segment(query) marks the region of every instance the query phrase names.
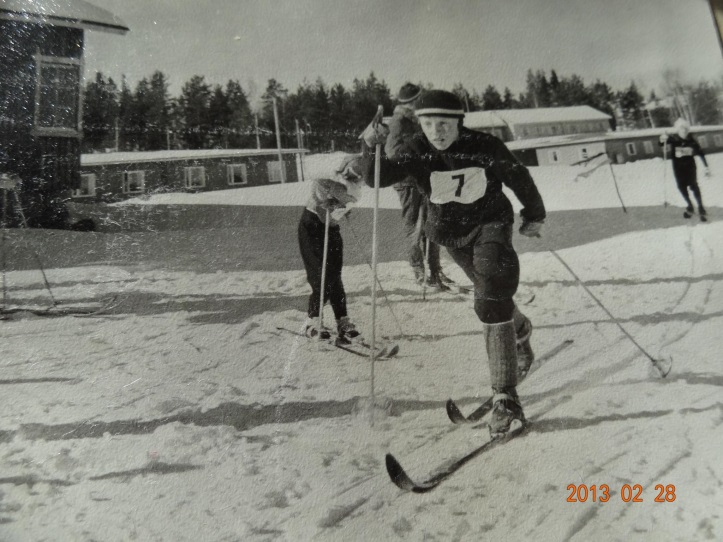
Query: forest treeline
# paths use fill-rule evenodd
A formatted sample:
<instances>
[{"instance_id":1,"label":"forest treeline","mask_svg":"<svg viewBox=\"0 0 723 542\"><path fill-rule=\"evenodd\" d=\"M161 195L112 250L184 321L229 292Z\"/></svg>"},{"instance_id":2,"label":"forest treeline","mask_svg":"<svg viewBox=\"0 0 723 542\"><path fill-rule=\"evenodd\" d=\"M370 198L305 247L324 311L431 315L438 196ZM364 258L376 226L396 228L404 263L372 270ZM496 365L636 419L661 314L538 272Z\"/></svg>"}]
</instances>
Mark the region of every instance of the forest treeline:
<instances>
[{"instance_id":1,"label":"forest treeline","mask_svg":"<svg viewBox=\"0 0 723 542\"><path fill-rule=\"evenodd\" d=\"M380 103L388 115L392 113L396 89L392 89L372 72L364 79L354 79L350 89L339 83L328 84L318 77L314 83L304 82L291 92L275 79L269 80L261 96L255 97L236 80L230 80L224 85L213 85L197 74L184 83L178 96L170 96L168 77L160 70L131 86L124 77L119 84L99 71L86 85L83 96L84 152L102 151L106 149L135 150L239 148L272 148L276 146L274 101L281 129L281 143L284 148L302 146L316 152L335 150L357 151L357 137L373 116ZM469 89L459 82L452 89L463 101L468 111L588 105L611 115L613 129L669 126L681 115L695 124L720 124L723 81L702 81L697 84L684 84L675 72L667 72L664 77L663 99L659 99L653 91L645 98L633 81L625 89L615 90L601 79L587 85L579 75L559 76L554 69L548 74L543 70L529 70L527 74L525 91L515 95L507 87L501 91L491 84L483 90ZM427 89L432 85L418 83Z\"/></svg>"}]
</instances>

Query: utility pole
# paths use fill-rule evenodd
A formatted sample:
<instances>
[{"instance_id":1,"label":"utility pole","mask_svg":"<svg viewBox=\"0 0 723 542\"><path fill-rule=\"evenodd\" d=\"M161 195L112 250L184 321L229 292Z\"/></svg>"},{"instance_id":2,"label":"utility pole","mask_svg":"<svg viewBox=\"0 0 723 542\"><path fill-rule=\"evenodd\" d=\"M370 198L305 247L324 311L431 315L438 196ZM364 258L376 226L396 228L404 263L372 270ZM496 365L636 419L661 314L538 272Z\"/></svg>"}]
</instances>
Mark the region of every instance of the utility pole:
<instances>
[{"instance_id":1,"label":"utility pole","mask_svg":"<svg viewBox=\"0 0 723 542\"><path fill-rule=\"evenodd\" d=\"M255 131L256 139L257 149L261 149L259 133L258 118L258 114L256 113L254 114L255 124Z\"/></svg>"},{"instance_id":2,"label":"utility pole","mask_svg":"<svg viewBox=\"0 0 723 542\"><path fill-rule=\"evenodd\" d=\"M280 170L281 182L284 183L286 182L284 166L282 154L282 148L280 127L278 111L276 98L275 95L272 99L277 143L279 166Z\"/></svg>"}]
</instances>

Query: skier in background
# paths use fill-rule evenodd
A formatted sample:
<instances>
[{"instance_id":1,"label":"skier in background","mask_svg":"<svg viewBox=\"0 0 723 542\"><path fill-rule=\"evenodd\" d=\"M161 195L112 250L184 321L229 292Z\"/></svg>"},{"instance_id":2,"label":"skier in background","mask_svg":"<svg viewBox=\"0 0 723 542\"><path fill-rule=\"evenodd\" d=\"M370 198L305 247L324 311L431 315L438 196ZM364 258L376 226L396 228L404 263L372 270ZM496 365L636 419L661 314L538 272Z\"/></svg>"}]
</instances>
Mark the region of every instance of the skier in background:
<instances>
[{"instance_id":1,"label":"skier in background","mask_svg":"<svg viewBox=\"0 0 723 542\"><path fill-rule=\"evenodd\" d=\"M427 199L419 190L413 177L405 173L402 178L393 185L398 194L402 210L403 226L408 248L408 260L413 271L415 281L421 285L426 279L427 285L443 290L449 290L448 284L453 283L442 271L440 262L439 245L430 241L426 250L426 237L423 232L427 214ZM389 134L386 140L385 149L386 154L390 159L394 160L404 145L405 140L419 133L421 129L414 113L414 103L422 91L421 87L411 83L404 83L397 96L398 103L388 124ZM425 249L429 276L425 278Z\"/></svg>"},{"instance_id":2,"label":"skier in background","mask_svg":"<svg viewBox=\"0 0 723 542\"><path fill-rule=\"evenodd\" d=\"M424 232L432 241L445 246L456 263L464 270L475 286L474 310L481 321L487 350L494 405L489 424L491 434L497 435L507 432L514 419L524 422L524 414L516 389L519 371L534 360L529 342L532 325L512 302L519 283L519 261L512 244L514 213L510 202L502 191L503 184L512 190L523 205L520 234L537 238L546 216L543 201L527 169L521 165L500 140L489 134L472 131L463 127L464 110L457 96L448 91L432 90L422 94L415 103L415 113L420 122L422 133L407 140L394 161L381 157L381 186L388 186L402 174L410 174L428 199L429 214ZM363 168L366 184L373 185L374 147L385 144L388 130L383 124L372 123L364 132ZM518 356L526 359L518 367Z\"/></svg>"},{"instance_id":3,"label":"skier in background","mask_svg":"<svg viewBox=\"0 0 723 542\"><path fill-rule=\"evenodd\" d=\"M669 145L673 169L678 189L687 203L687 207L684 213L684 218L690 218L694 212L694 207L688 191L692 192L698 206L698 211L701 221L707 221L707 213L703 205L701 192L697 180L697 169L695 159L695 155L699 156L705 166L705 173L706 177L710 176L707 160L699 144L690 133L690 125L685 119L679 118L674 125L676 133L672 135L664 134L660 136L660 145Z\"/></svg>"},{"instance_id":4,"label":"skier in background","mask_svg":"<svg viewBox=\"0 0 723 542\"><path fill-rule=\"evenodd\" d=\"M308 305L308 318L304 334L310 337L315 337L320 333L322 339L331 339L329 328L317 329L317 320L320 310L322 266L323 260L326 211L330 211L330 219L327 260L325 282L324 302L328 301L331 305L336 319L338 339L347 343L359 337L359 333L347 314L346 296L342 280L343 252L343 243L338 222L348 211L347 204L358 201L363 183L361 175L360 160L359 155L346 155L336 171L334 179L314 179L311 184L311 193L298 225L298 237L301 254L309 283L312 289Z\"/></svg>"}]
</instances>

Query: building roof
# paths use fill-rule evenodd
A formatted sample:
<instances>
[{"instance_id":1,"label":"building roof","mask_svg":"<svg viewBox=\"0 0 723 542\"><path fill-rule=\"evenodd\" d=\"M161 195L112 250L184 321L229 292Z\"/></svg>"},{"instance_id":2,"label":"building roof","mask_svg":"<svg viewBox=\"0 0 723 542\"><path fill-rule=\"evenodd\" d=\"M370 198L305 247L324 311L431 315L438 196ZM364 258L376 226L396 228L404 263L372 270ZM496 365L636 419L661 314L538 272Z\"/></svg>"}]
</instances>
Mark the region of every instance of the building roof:
<instances>
[{"instance_id":1,"label":"building roof","mask_svg":"<svg viewBox=\"0 0 723 542\"><path fill-rule=\"evenodd\" d=\"M500 127L512 125L560 122L591 121L610 120L611 116L588 106L579 106L544 108L495 110L491 111L471 112L465 114L464 125L469 128Z\"/></svg>"},{"instance_id":2,"label":"building roof","mask_svg":"<svg viewBox=\"0 0 723 542\"><path fill-rule=\"evenodd\" d=\"M574 134L554 136L540 138L519 140L504 143L511 150L519 150L568 146L615 140L631 140L639 138L657 138L664 133L671 133L675 130L671 127L613 131L597 134ZM723 125L710 125L708 126L692 126L690 130L692 134L704 134L708 132L718 132L723 131Z\"/></svg>"},{"instance_id":3,"label":"building roof","mask_svg":"<svg viewBox=\"0 0 723 542\"><path fill-rule=\"evenodd\" d=\"M81 166L87 166L132 163L189 160L198 160L218 158L228 158L267 155L278 155L278 149L212 149L210 150L174 150L102 153L86 154L81 155ZM305 149L282 149L281 154L296 154L309 152Z\"/></svg>"},{"instance_id":4,"label":"building roof","mask_svg":"<svg viewBox=\"0 0 723 542\"><path fill-rule=\"evenodd\" d=\"M130 30L125 23L109 11L95 6L83 0L3 0L0 4L0 19L11 20L55 26L90 29L123 34Z\"/></svg>"}]
</instances>

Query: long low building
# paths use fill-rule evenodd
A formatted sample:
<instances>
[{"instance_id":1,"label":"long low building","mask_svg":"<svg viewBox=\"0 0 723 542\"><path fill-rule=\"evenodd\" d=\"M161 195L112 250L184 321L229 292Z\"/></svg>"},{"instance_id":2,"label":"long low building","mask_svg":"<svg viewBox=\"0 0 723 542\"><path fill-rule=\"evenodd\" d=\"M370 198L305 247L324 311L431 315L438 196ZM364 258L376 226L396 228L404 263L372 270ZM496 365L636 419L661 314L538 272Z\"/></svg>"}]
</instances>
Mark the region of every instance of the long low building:
<instances>
[{"instance_id":1,"label":"long low building","mask_svg":"<svg viewBox=\"0 0 723 542\"><path fill-rule=\"evenodd\" d=\"M606 153L614 163L623 163L663 156L663 148L659 143L660 136L664 133L673 133L673 127L624 131L615 131L598 134L575 134L560 136L506 142L507 146L525 166L571 165L588 159L601 153ZM723 126L715 126L692 126L691 132L705 153L723 152Z\"/></svg>"},{"instance_id":2,"label":"long low building","mask_svg":"<svg viewBox=\"0 0 723 542\"><path fill-rule=\"evenodd\" d=\"M285 149L281 151L282 161L280 166L278 149L216 149L212 150L181 150L85 154L80 157L81 188L73 191L73 199L111 202L146 194L168 192L189 192L206 191L304 180L300 156L309 151L302 149Z\"/></svg>"},{"instance_id":3,"label":"long low building","mask_svg":"<svg viewBox=\"0 0 723 542\"><path fill-rule=\"evenodd\" d=\"M465 113L464 126L470 129L490 133L505 141L534 139L541 137L575 134L605 133L610 130L612 117L605 113L586 105L578 106L492 110Z\"/></svg>"}]
</instances>

